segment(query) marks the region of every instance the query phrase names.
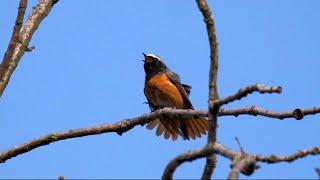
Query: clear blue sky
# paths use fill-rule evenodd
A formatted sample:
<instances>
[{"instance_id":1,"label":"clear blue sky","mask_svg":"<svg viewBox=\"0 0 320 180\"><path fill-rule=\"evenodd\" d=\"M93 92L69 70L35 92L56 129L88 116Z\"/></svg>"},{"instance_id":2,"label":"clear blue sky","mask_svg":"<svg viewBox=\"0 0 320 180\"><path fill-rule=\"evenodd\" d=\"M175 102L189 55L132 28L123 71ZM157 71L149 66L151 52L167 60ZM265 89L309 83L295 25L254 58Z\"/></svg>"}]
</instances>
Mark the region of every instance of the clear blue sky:
<instances>
[{"instance_id":1,"label":"clear blue sky","mask_svg":"<svg viewBox=\"0 0 320 180\"><path fill-rule=\"evenodd\" d=\"M202 109L207 108L208 86L209 50L205 26L194 1L178 0L131 1L105 0L82 1L74 0L60 0L35 34L31 42L37 48L31 53L26 53L14 74L0 101L1 126L0 137L0 152L48 133L75 128L86 127L103 123L113 123L125 118L132 118L149 112L143 92L144 76L141 52L159 54L171 69L179 74L184 83L192 85L191 100L196 108ZM224 97L247 85L258 82L268 85L281 85L284 92L280 95L251 95L242 101L233 103L226 107L240 107L256 104L275 111L285 111L300 107L311 107L320 105L319 55L320 29L320 1L265 0L261 1L252 0L216 1L210 0L209 3L214 11L219 44L220 65L219 69L218 88L220 97ZM172 142L156 136L155 133L139 126L121 136L114 134L105 134L57 142L9 160L4 164L0 164L0 178L56 178L61 175L70 178L160 178L168 161L180 153L205 146L206 137L193 141L182 141ZM230 117L219 118L218 140L228 146L238 150L234 137L239 138L245 150L252 153L267 154L275 153L288 154L302 148L308 148L320 145L319 134L320 121L318 116L309 116L301 121L289 120L281 121L259 117L243 116L238 118ZM313 168L320 167L320 157L309 157L290 164L284 163L273 165L259 164L263 167L249 178L318 178ZM6 0L1 2L0 21L0 55L4 53L10 38L17 10L18 0ZM200 178L205 159L182 165L175 174L175 178ZM214 174L214 178L226 178L229 171L229 161L218 157L218 166ZM28 14L37 1L31 0L29 4Z\"/></svg>"}]
</instances>

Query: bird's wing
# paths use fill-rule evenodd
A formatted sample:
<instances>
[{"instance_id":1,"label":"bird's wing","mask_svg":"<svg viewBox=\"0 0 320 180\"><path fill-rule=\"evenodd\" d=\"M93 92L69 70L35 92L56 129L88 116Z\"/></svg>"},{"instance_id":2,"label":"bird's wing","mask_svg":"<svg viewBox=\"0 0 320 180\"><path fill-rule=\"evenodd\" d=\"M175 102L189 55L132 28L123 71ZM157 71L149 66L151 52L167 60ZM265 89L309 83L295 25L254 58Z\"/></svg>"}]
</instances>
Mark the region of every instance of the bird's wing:
<instances>
[{"instance_id":1,"label":"bird's wing","mask_svg":"<svg viewBox=\"0 0 320 180\"><path fill-rule=\"evenodd\" d=\"M179 76L175 73L170 71L166 71L166 73L169 79L177 88L181 94L184 99L184 100L186 104L186 108L193 109L193 107L188 97L189 97L191 86L186 85L181 83L180 80Z\"/></svg>"},{"instance_id":2,"label":"bird's wing","mask_svg":"<svg viewBox=\"0 0 320 180\"><path fill-rule=\"evenodd\" d=\"M169 77L172 82L175 81L179 82L182 86L186 92L188 97L189 97L189 96L191 92L192 87L191 86L186 84L182 84L180 81L180 79L179 75L171 71L167 71L169 72L167 73Z\"/></svg>"},{"instance_id":3,"label":"bird's wing","mask_svg":"<svg viewBox=\"0 0 320 180\"><path fill-rule=\"evenodd\" d=\"M184 84L182 84L182 85L186 92L189 98L191 91L192 87L188 85Z\"/></svg>"}]
</instances>

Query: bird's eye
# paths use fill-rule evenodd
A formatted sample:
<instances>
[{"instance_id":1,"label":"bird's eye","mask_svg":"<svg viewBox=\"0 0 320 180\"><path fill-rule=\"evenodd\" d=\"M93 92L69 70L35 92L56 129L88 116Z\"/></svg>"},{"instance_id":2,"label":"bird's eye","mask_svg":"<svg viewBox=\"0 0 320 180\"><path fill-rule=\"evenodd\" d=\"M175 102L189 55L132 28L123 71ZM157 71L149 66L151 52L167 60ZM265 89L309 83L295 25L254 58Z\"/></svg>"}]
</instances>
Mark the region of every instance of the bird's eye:
<instances>
[{"instance_id":1,"label":"bird's eye","mask_svg":"<svg viewBox=\"0 0 320 180\"><path fill-rule=\"evenodd\" d=\"M153 62L157 65L159 65L159 60L157 58L153 58Z\"/></svg>"}]
</instances>

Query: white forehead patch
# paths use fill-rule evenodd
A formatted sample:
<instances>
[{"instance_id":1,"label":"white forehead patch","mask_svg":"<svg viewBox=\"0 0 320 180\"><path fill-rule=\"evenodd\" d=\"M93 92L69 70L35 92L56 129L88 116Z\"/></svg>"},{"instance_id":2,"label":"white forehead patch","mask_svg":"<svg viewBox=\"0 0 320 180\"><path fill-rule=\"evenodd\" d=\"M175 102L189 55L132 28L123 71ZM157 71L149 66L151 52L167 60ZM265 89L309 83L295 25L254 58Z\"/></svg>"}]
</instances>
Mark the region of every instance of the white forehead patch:
<instances>
[{"instance_id":1,"label":"white forehead patch","mask_svg":"<svg viewBox=\"0 0 320 180\"><path fill-rule=\"evenodd\" d=\"M153 54L148 54L145 56L149 56L155 58L159 60L160 60L162 59L158 56Z\"/></svg>"}]
</instances>

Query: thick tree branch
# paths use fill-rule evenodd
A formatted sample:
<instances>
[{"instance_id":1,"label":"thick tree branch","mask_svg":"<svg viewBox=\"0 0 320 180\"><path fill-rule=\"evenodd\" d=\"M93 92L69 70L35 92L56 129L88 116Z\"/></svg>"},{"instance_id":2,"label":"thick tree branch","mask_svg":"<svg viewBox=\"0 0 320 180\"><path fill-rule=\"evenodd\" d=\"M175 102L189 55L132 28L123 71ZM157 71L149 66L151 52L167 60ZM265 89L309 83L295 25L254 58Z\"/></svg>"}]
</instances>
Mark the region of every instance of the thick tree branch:
<instances>
[{"instance_id":1,"label":"thick tree branch","mask_svg":"<svg viewBox=\"0 0 320 180\"><path fill-rule=\"evenodd\" d=\"M292 162L301 158L303 158L309 155L320 155L320 147L315 147L311 149L301 150L291 155L284 156L274 155L269 156L259 155L255 155L247 153L241 152L236 152L226 147L221 144L216 142L215 144L210 143L202 149L190 151L186 153L182 153L175 158L169 162L165 169L163 174L162 179L172 179L175 171L178 167L184 163L189 161L193 161L202 158L207 157L213 154L218 154L232 161L231 169L232 169L229 175L228 179L238 179L240 172L245 175L251 175L257 167L256 162L273 163L288 162Z\"/></svg>"},{"instance_id":2,"label":"thick tree branch","mask_svg":"<svg viewBox=\"0 0 320 180\"><path fill-rule=\"evenodd\" d=\"M145 114L135 118L131 119L123 120L113 124L104 124L92 127L77 129L73 129L65 131L49 134L18 146L10 149L1 153L0 154L0 163L4 163L5 161L21 154L26 153L36 148L47 145L54 142L67 139L80 137L99 134L110 132L115 132L120 135L125 132L131 129L137 125L143 125L155 119L163 116L168 117L184 117L184 116L188 117L193 116L191 117L203 115L207 113L202 111L196 110L189 110L175 109L165 108L153 112L149 114Z\"/></svg>"},{"instance_id":3,"label":"thick tree branch","mask_svg":"<svg viewBox=\"0 0 320 180\"><path fill-rule=\"evenodd\" d=\"M241 152L236 152L217 142L215 143L208 143L204 148L197 150L190 151L179 155L168 163L165 169L163 174L162 179L166 180L170 180L173 179L173 175L176 169L181 165L186 162L190 162L194 160L202 158L207 157L213 154L218 154L232 161L233 162L232 166L232 170L229 176L229 178L233 179L237 179L234 177L238 177L239 172L240 172L246 175L251 175L256 167L256 164L255 157L245 153Z\"/></svg>"},{"instance_id":4,"label":"thick tree branch","mask_svg":"<svg viewBox=\"0 0 320 180\"><path fill-rule=\"evenodd\" d=\"M80 137L99 134L110 132L115 132L120 135L125 132L131 129L137 125L144 125L152 120L166 115L170 117L170 111L173 110L167 109L158 110L153 112L149 114L145 114L141 116L128 120L123 120L118 122L114 124L104 124L92 127L77 129L73 129L65 131L49 134L45 136L38 138L26 143L10 149L1 153L0 154L0 163L4 163L7 160L11 158L30 151L36 148L58 141L67 139Z\"/></svg>"},{"instance_id":5,"label":"thick tree branch","mask_svg":"<svg viewBox=\"0 0 320 180\"><path fill-rule=\"evenodd\" d=\"M21 27L22 27L26 8L28 3L28 0L20 0L18 11L15 23L12 34L11 39L9 43L8 47L4 55L3 61L2 62L0 66L0 97L6 85L8 80L4 79L5 76L4 75L6 71L10 71L9 69L11 60L14 52L14 50L19 39Z\"/></svg>"},{"instance_id":6,"label":"thick tree branch","mask_svg":"<svg viewBox=\"0 0 320 180\"><path fill-rule=\"evenodd\" d=\"M203 148L199 150L195 150L184 153L181 154L169 162L165 169L163 174L162 179L166 180L170 180L173 179L173 174L177 167L186 162L190 162L197 159L209 156L215 153L223 156L231 160L233 160L235 157L240 155L240 153L234 151L228 148L221 144L216 142L217 143L209 143Z\"/></svg>"},{"instance_id":7,"label":"thick tree branch","mask_svg":"<svg viewBox=\"0 0 320 180\"><path fill-rule=\"evenodd\" d=\"M143 125L157 118L162 117L197 117L201 116L203 117L208 115L207 110L195 110L175 109L165 108L153 112L149 114L145 114L135 118L120 121L114 124L104 124L97 126L86 128L78 129L74 129L66 131L53 133L36 139L16 147L10 149L4 152L0 153L0 163L3 163L7 160L11 158L30 151L36 148L47 145L54 142L67 139L80 137L84 136L100 134L110 132L115 132L120 135L125 132L131 129L137 125ZM294 117L294 112L289 112L279 113L273 112L259 108L254 115L261 115L274 118L290 118ZM248 115L252 115L251 108L245 108L241 109L221 109L218 116L225 116L234 115L234 116L246 114ZM302 109L301 112L305 115L320 113L320 107L316 107L309 109Z\"/></svg>"},{"instance_id":8,"label":"thick tree branch","mask_svg":"<svg viewBox=\"0 0 320 180\"><path fill-rule=\"evenodd\" d=\"M216 33L214 20L212 16L212 13L209 6L205 0L196 0L199 9L203 15L207 30L210 47L210 59L209 84L209 98L208 105L209 112L208 121L208 143L216 142L217 128L217 115L219 110L219 106L213 107L213 102L218 99L217 83L218 65L218 45ZM216 164L216 159L215 154L213 154L207 158L206 164L203 172L202 179L210 179L215 168Z\"/></svg>"},{"instance_id":9,"label":"thick tree branch","mask_svg":"<svg viewBox=\"0 0 320 180\"><path fill-rule=\"evenodd\" d=\"M58 2L57 0L39 0L39 3L33 9L29 16L27 21L23 26L22 30L20 31L22 23L24 11L20 12L20 7L17 20L20 27L15 28L13 34L14 38L11 39L10 43L13 42L13 44L10 48L10 44L3 61L1 65L0 74L0 96L1 96L9 81L11 76L13 73L25 51L29 51L32 49L28 47L29 43L34 33L37 29L43 19L48 15L52 8L54 4ZM23 0L22 2L26 5L26 1ZM19 14L20 13L20 17Z\"/></svg>"}]
</instances>

